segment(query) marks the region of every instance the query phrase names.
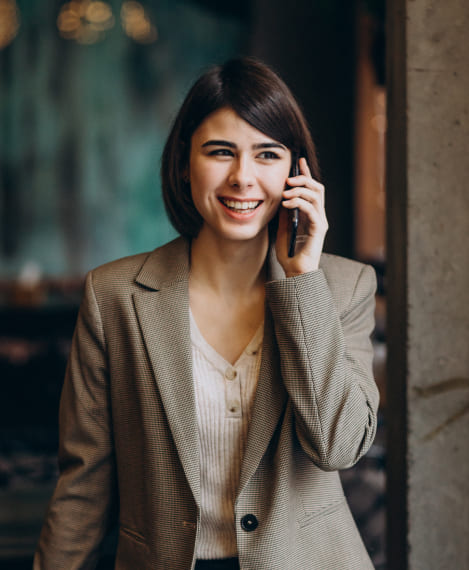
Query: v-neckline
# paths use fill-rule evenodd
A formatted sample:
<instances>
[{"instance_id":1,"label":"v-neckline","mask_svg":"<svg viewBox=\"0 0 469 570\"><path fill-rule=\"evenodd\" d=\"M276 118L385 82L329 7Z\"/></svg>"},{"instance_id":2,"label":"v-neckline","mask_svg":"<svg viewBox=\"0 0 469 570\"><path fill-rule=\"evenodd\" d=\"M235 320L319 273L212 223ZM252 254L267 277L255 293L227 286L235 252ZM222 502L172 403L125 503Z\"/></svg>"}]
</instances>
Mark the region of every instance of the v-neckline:
<instances>
[{"instance_id":1,"label":"v-neckline","mask_svg":"<svg viewBox=\"0 0 469 570\"><path fill-rule=\"evenodd\" d=\"M192 343L208 356L213 365L223 373L227 367L236 367L244 357L249 356L256 355L261 347L264 331L264 319L260 324L250 341L242 351L240 355L233 365L227 360L205 339L200 330L191 309L189 309L191 332L191 339Z\"/></svg>"}]
</instances>

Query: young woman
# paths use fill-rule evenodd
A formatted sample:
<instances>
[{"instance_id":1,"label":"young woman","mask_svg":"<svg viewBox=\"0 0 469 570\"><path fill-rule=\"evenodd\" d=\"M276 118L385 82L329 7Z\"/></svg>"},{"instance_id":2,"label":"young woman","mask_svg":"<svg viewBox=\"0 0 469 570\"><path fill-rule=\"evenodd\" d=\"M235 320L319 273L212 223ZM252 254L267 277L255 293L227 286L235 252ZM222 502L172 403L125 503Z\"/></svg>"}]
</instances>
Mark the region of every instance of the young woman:
<instances>
[{"instance_id":1,"label":"young woman","mask_svg":"<svg viewBox=\"0 0 469 570\"><path fill-rule=\"evenodd\" d=\"M372 349L369 338L373 325L375 278L371 267L322 253L327 224L314 147L302 114L286 85L265 65L246 57L211 69L196 82L177 116L164 151L162 165L163 193L169 217L182 236L159 249L106 264L88 274L62 395L60 414L60 478L49 508L35 558L35 570L94 568L107 527L119 520L116 569L161 570L220 569L273 570L361 570L373 568L344 498L337 470L352 466L369 449L375 433L378 393L371 373ZM299 208L299 236L293 257L288 256L290 212ZM288 176L295 161L299 163L299 175Z\"/></svg>"}]
</instances>

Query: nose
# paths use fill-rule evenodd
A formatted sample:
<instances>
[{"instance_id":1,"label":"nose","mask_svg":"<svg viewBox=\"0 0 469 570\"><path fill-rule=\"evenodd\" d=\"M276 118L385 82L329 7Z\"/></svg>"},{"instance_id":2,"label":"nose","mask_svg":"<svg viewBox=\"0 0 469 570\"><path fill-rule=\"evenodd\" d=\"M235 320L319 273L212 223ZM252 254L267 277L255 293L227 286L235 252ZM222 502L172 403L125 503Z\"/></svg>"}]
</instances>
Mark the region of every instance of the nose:
<instances>
[{"instance_id":1,"label":"nose","mask_svg":"<svg viewBox=\"0 0 469 570\"><path fill-rule=\"evenodd\" d=\"M250 157L244 156L239 156L237 159L233 161L231 170L230 171L228 181L231 186L240 190L254 186L254 166Z\"/></svg>"}]
</instances>

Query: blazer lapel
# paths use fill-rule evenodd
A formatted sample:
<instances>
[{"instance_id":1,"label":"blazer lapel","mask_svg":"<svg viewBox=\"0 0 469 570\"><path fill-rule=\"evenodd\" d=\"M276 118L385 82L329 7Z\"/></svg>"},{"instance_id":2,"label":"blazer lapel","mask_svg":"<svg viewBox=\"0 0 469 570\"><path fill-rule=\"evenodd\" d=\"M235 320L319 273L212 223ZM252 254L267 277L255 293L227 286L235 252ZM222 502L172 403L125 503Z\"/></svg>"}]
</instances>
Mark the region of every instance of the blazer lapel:
<instances>
[{"instance_id":1,"label":"blazer lapel","mask_svg":"<svg viewBox=\"0 0 469 570\"><path fill-rule=\"evenodd\" d=\"M200 479L198 434L195 397L192 375L192 361L190 335L188 280L189 266L189 244L180 238L151 253L142 268L136 280L143 288L134 294L134 304L143 337L172 434L186 476L197 504L200 502Z\"/></svg>"},{"instance_id":2,"label":"blazer lapel","mask_svg":"<svg viewBox=\"0 0 469 570\"><path fill-rule=\"evenodd\" d=\"M188 279L189 273L189 243L180 238L156 250L149 255L136 280L143 288L134 295L135 309L171 430L183 468L196 502L200 505L200 478L198 434L195 397L193 382L190 333ZM272 316L266 306L262 359L252 416L240 477L238 495L256 470L271 440L287 401L287 393L281 378L279 357ZM271 248L268 263L268 280L284 279L285 275L276 258L275 249Z\"/></svg>"},{"instance_id":3,"label":"blazer lapel","mask_svg":"<svg viewBox=\"0 0 469 570\"><path fill-rule=\"evenodd\" d=\"M287 401L287 393L281 378L279 353L276 341L273 319L270 311L266 305L264 328L264 336L262 352L262 358L256 394L253 406L246 447L241 470L238 496L250 478L255 472L271 440ZM268 281L285 278L285 274L277 260L275 250L272 245L268 260Z\"/></svg>"}]
</instances>

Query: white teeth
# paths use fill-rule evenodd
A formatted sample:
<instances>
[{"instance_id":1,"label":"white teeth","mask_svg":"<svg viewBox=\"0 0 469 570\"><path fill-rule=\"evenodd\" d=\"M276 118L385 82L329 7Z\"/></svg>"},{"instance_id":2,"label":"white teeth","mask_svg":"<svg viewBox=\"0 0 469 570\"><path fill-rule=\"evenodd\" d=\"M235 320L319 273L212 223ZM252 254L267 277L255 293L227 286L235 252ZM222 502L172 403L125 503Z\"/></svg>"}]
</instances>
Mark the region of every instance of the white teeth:
<instances>
[{"instance_id":1,"label":"white teeth","mask_svg":"<svg viewBox=\"0 0 469 570\"><path fill-rule=\"evenodd\" d=\"M242 201L244 202L238 201L225 199L221 199L224 205L234 210L243 210L243 211L255 209L260 203L260 201Z\"/></svg>"}]
</instances>

